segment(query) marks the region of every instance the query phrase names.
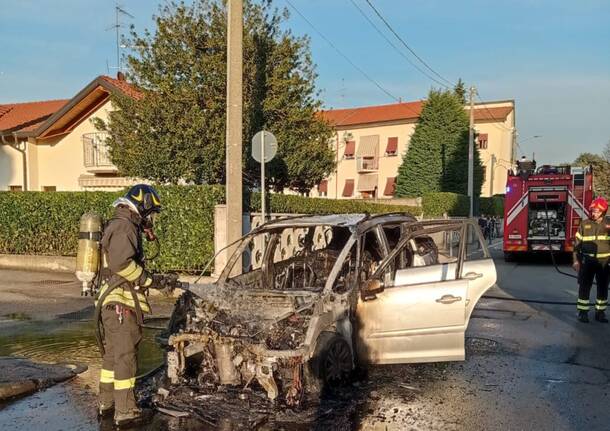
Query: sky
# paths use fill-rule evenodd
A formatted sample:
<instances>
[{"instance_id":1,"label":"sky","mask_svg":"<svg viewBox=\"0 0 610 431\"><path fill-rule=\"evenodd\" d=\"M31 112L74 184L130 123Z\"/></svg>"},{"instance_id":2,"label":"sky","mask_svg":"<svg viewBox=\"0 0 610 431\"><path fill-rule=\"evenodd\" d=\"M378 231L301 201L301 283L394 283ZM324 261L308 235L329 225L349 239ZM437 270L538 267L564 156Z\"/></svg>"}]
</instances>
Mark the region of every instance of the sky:
<instances>
[{"instance_id":1,"label":"sky","mask_svg":"<svg viewBox=\"0 0 610 431\"><path fill-rule=\"evenodd\" d=\"M581 152L599 153L610 140L610 2L606 0L513 0L509 1L471 0L369 0L410 48L437 73L451 83L459 78L476 87L481 101L515 99L519 152L535 155L539 163L571 162ZM71 98L99 74L116 74L115 0L0 0L0 103ZM273 0L276 6L289 9L291 16L284 25L296 35L309 35L313 61L317 64L318 85L325 108L353 107L424 99L431 87L441 87L415 68L405 57L439 81L443 82L414 57L388 29L364 0ZM121 0L120 5L134 17L121 17L123 24L133 24L139 33L146 28L154 30L153 14L157 12L159 2L152 0ZM289 6L288 1L313 25L315 30ZM382 32L402 53L397 52L377 31ZM377 29L366 20L354 3L369 17Z\"/></svg>"}]
</instances>

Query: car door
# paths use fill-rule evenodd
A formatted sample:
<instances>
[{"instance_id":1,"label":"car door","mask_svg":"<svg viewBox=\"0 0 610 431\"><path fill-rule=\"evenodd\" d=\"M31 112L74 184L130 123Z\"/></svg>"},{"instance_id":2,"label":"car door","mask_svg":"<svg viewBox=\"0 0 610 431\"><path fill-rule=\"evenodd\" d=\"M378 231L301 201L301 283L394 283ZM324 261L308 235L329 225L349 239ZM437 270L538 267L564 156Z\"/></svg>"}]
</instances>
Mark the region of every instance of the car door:
<instances>
[{"instance_id":1,"label":"car door","mask_svg":"<svg viewBox=\"0 0 610 431\"><path fill-rule=\"evenodd\" d=\"M473 221L468 221L467 224L464 248L464 256L461 270L462 278L468 280L468 291L466 309L466 321L468 322L476 304L485 292L497 282L497 274L496 269L479 226Z\"/></svg>"},{"instance_id":2,"label":"car door","mask_svg":"<svg viewBox=\"0 0 610 431\"><path fill-rule=\"evenodd\" d=\"M426 238L416 242L428 244L432 238L438 252L437 258L428 266L397 268L394 275L394 284L386 284L383 290L372 295L361 295L357 307L357 348L360 359L366 362L378 364L464 360L464 339L469 281L458 276L464 248L462 239L465 232L465 222L459 222L421 230L405 236L380 266L374 276L386 276L384 269L404 251L403 247L412 247L415 239Z\"/></svg>"}]
</instances>

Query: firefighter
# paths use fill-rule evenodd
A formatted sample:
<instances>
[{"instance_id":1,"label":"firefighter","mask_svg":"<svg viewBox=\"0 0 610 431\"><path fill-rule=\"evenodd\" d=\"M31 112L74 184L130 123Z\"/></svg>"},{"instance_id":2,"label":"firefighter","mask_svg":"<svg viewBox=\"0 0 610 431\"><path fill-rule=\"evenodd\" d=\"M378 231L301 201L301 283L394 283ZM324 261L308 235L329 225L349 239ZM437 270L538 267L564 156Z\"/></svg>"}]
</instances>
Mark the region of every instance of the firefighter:
<instances>
[{"instance_id":1,"label":"firefighter","mask_svg":"<svg viewBox=\"0 0 610 431\"><path fill-rule=\"evenodd\" d=\"M608 208L608 202L602 198L597 198L590 204L590 219L582 222L575 237L573 260L573 268L578 272L579 294L577 305L579 321L588 323L589 297L594 278L597 285L597 296L595 306L595 320L605 323L609 322L605 315L608 300L608 288L609 278L608 261L610 257L610 239L605 218Z\"/></svg>"},{"instance_id":2,"label":"firefighter","mask_svg":"<svg viewBox=\"0 0 610 431\"><path fill-rule=\"evenodd\" d=\"M108 416L114 409L114 421L117 426L144 419L151 413L140 410L136 403L134 391L137 365L137 347L142 335L143 314L152 312L144 291L149 288L165 288L168 279L160 275L152 275L144 268L144 256L142 242L143 234L149 240L154 240L153 226L155 217L161 210L161 203L158 194L151 186L140 184L130 188L124 197L119 198L112 204L115 208L114 215L106 224L101 242L102 257L101 280L101 288L96 298L96 311L103 328L103 335L99 334L101 339L102 361L100 383L99 416Z\"/></svg>"}]
</instances>

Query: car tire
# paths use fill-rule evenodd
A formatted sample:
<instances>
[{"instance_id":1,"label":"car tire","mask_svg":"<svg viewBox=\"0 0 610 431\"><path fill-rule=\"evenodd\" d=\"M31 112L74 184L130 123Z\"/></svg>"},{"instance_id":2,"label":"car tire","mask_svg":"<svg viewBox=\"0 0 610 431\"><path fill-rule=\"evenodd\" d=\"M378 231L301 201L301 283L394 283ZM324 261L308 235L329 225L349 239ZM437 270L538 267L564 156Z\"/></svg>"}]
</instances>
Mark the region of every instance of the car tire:
<instances>
[{"instance_id":1,"label":"car tire","mask_svg":"<svg viewBox=\"0 0 610 431\"><path fill-rule=\"evenodd\" d=\"M320 394L328 390L333 391L343 386L350 381L353 371L353 361L352 352L348 342L339 334L325 331L321 333L318 339L316 349L313 357L304 368L305 389L311 395Z\"/></svg>"},{"instance_id":2,"label":"car tire","mask_svg":"<svg viewBox=\"0 0 610 431\"><path fill-rule=\"evenodd\" d=\"M504 261L507 262L513 262L515 261L515 257L514 253L510 252L504 252Z\"/></svg>"}]
</instances>

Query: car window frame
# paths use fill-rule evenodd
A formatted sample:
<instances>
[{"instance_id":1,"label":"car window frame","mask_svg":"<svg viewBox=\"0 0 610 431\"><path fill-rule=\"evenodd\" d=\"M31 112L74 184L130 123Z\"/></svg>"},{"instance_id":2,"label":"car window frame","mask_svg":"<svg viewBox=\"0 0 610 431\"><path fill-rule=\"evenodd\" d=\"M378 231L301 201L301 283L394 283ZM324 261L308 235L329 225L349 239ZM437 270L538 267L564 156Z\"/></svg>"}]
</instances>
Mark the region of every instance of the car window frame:
<instances>
[{"instance_id":1,"label":"car window frame","mask_svg":"<svg viewBox=\"0 0 610 431\"><path fill-rule=\"evenodd\" d=\"M483 246L484 256L483 258L479 259L467 260L470 261L483 260L491 258L491 254L486 240L485 239L480 227L473 219L468 220L468 225L472 226L476 234L480 244ZM464 247L464 261L466 261L466 244ZM467 234L467 229L466 232Z\"/></svg>"},{"instance_id":2,"label":"car window frame","mask_svg":"<svg viewBox=\"0 0 610 431\"><path fill-rule=\"evenodd\" d=\"M464 237L466 230L468 224L463 221L448 220L447 222L443 221L430 221L415 223L411 226L416 228L402 236L397 245L384 259L376 270L369 279L376 279L381 280L380 275L393 260L404 247L406 247L411 239L417 236L442 232L452 230L459 230L461 236L456 269L455 280L462 279L462 270L465 252L465 244ZM425 226L436 226L431 228Z\"/></svg>"}]
</instances>

